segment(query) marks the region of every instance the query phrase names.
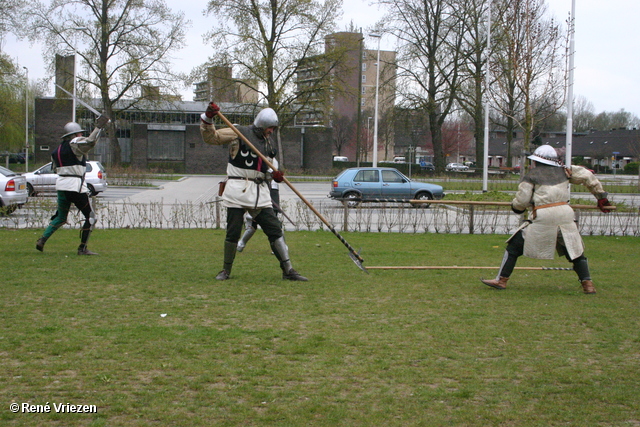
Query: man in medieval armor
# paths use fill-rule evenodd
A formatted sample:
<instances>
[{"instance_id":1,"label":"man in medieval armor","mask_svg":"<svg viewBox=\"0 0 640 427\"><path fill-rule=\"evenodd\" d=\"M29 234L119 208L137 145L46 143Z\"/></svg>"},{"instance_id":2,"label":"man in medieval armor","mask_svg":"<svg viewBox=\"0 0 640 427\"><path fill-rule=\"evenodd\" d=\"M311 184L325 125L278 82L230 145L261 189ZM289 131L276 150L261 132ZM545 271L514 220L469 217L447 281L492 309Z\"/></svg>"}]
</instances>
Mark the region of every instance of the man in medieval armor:
<instances>
[{"instance_id":1,"label":"man in medieval armor","mask_svg":"<svg viewBox=\"0 0 640 427\"><path fill-rule=\"evenodd\" d=\"M54 171L58 174L56 181L57 203L57 210L45 231L36 244L36 250L43 251L46 242L51 236L58 229L66 222L71 205L75 205L85 218L80 234L81 242L77 251L77 255L98 255L87 249L87 243L96 222L96 217L91 205L89 197L89 191L85 181L87 155L95 146L103 127L109 122L109 118L101 115L96 121L95 127L89 136L85 136L86 132L77 122L70 122L65 125L61 143L51 154Z\"/></svg>"},{"instance_id":2,"label":"man in medieval armor","mask_svg":"<svg viewBox=\"0 0 640 427\"><path fill-rule=\"evenodd\" d=\"M282 226L272 206L270 187L270 181L282 182L283 174L280 170L270 171L268 167L257 154L253 152L231 128L216 129L213 122L215 116L220 109L213 101L201 116L200 130L205 143L216 145L229 145L229 158L227 168L227 180L222 197L222 205L227 208L227 228L224 246L223 268L215 278L219 280L229 279L237 249L237 245L241 235L245 211L261 227L267 236L274 254L280 262L280 266L283 272L282 279L298 281L309 280L293 269L287 246L284 240ZM272 108L265 108L259 112L251 126L237 126L237 130L244 136L266 157L274 159L277 153L269 137L278 129L278 116Z\"/></svg>"},{"instance_id":3,"label":"man in medieval armor","mask_svg":"<svg viewBox=\"0 0 640 427\"><path fill-rule=\"evenodd\" d=\"M529 219L509 238L500 269L496 278L492 280L482 280L483 283L496 289L506 289L506 285L520 255L538 259L554 259L554 250L571 262L585 293L594 295L596 291L590 273L587 259L584 254L584 244L575 221L574 211L569 204L569 183L584 185L596 198L599 209L603 212L608 212L607 206L611 206L602 185L595 175L585 168L580 166L565 167L560 160L555 149L549 145L539 146L528 158L533 161L532 168L522 179L511 205L513 212L520 214L531 208Z\"/></svg>"}]
</instances>

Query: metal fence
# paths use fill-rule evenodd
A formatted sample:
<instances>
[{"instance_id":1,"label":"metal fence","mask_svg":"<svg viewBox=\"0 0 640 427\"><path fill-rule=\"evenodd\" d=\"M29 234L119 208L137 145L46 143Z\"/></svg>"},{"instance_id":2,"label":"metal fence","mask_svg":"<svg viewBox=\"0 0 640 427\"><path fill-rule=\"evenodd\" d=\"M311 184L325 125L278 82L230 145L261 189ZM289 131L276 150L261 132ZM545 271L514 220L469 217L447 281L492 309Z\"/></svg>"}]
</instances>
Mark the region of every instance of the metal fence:
<instances>
[{"instance_id":1,"label":"metal fence","mask_svg":"<svg viewBox=\"0 0 640 427\"><path fill-rule=\"evenodd\" d=\"M347 208L330 201L314 203L314 207L340 232L387 232L410 233L479 234L510 234L520 225L524 217L513 213L508 209L493 206L441 205L432 205L428 208L418 208L403 204L365 204L355 208ZM145 228L168 229L195 228L224 228L226 223L226 211L218 202L178 203L166 203L162 201L149 203L105 202L95 199L94 206L98 217L96 227L105 229L120 228ZM605 214L595 210L576 211L576 217L581 235L640 236L640 206L628 206L625 210ZM28 205L11 215L0 218L0 228L45 228L56 209L55 198L36 198L31 199ZM281 203L289 219L284 219L285 228L290 231L327 229L322 221L301 201L293 200ZM71 210L66 227L79 229L84 219L77 211Z\"/></svg>"}]
</instances>

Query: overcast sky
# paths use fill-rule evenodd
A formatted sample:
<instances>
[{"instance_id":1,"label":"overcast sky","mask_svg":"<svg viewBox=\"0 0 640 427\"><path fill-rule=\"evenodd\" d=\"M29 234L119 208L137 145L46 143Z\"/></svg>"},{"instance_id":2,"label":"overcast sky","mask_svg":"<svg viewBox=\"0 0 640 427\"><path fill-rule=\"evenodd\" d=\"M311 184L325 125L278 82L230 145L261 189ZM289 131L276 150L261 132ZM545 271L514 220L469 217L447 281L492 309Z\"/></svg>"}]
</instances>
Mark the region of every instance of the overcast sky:
<instances>
[{"instance_id":1,"label":"overcast sky","mask_svg":"<svg viewBox=\"0 0 640 427\"><path fill-rule=\"evenodd\" d=\"M575 76L574 95L584 97L593 104L596 112L625 110L640 117L640 1L630 0L576 0L576 35ZM183 10L187 19L193 23L187 34L187 47L174 54L176 71L188 72L196 66L205 62L209 54L209 45L204 42L202 36L211 26L214 17L203 17L203 11L207 2L186 2L182 0L165 0L173 11ZM45 70L42 62L40 45L31 46L25 42L18 42L10 35L4 40L3 50L29 69L29 79L45 78ZM351 21L366 32L383 14L376 6L369 6L369 0L344 0L344 14L338 30L343 30ZM565 22L571 9L572 0L547 0L550 12L560 21ZM187 90L182 93L185 100L192 100L193 91ZM383 40L383 48L392 48L392 40ZM369 40L369 49L377 46L373 40Z\"/></svg>"}]
</instances>

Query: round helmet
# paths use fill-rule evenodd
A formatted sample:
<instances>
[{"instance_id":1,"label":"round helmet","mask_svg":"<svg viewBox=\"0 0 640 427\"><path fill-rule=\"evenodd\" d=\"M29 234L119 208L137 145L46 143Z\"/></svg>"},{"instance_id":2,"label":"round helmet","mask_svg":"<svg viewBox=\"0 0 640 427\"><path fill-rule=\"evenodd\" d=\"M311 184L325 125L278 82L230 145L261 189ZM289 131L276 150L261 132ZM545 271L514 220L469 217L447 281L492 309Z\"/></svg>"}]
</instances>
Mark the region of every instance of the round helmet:
<instances>
[{"instance_id":1,"label":"round helmet","mask_svg":"<svg viewBox=\"0 0 640 427\"><path fill-rule=\"evenodd\" d=\"M86 132L78 123L74 122L68 122L64 127L64 132L66 132L62 136L63 139L68 136L73 135L79 133L84 133Z\"/></svg>"},{"instance_id":2,"label":"round helmet","mask_svg":"<svg viewBox=\"0 0 640 427\"><path fill-rule=\"evenodd\" d=\"M532 155L528 156L528 158L534 161L545 164L555 166L561 166L556 150L550 145L542 145L536 149Z\"/></svg>"},{"instance_id":3,"label":"round helmet","mask_svg":"<svg viewBox=\"0 0 640 427\"><path fill-rule=\"evenodd\" d=\"M279 123L278 117L275 111L271 108L265 108L258 113L254 120L253 125L258 128L265 129L271 127L278 127Z\"/></svg>"}]
</instances>

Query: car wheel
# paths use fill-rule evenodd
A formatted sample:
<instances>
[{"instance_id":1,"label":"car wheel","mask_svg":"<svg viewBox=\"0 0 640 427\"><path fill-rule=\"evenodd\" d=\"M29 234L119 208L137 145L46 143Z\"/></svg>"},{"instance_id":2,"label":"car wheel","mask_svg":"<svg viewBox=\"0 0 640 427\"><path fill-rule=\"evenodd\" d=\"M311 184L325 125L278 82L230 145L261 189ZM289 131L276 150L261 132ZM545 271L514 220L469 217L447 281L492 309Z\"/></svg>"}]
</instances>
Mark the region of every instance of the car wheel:
<instances>
[{"instance_id":1,"label":"car wheel","mask_svg":"<svg viewBox=\"0 0 640 427\"><path fill-rule=\"evenodd\" d=\"M349 192L344 195L343 200L347 207L352 208L354 208L359 206L361 202L361 195L355 192Z\"/></svg>"},{"instance_id":2,"label":"car wheel","mask_svg":"<svg viewBox=\"0 0 640 427\"><path fill-rule=\"evenodd\" d=\"M429 193L423 192L422 193L418 193L415 197L416 200L433 200L433 196ZM431 204L429 203L415 203L417 204L412 204L413 207L420 208L429 208Z\"/></svg>"},{"instance_id":3,"label":"car wheel","mask_svg":"<svg viewBox=\"0 0 640 427\"><path fill-rule=\"evenodd\" d=\"M29 198L30 197L35 197L37 194L34 189L32 185L29 183L27 183L27 189Z\"/></svg>"},{"instance_id":4,"label":"car wheel","mask_svg":"<svg viewBox=\"0 0 640 427\"><path fill-rule=\"evenodd\" d=\"M87 187L89 191L90 196L96 196L98 194L95 190L94 186L91 184L87 184Z\"/></svg>"}]
</instances>

